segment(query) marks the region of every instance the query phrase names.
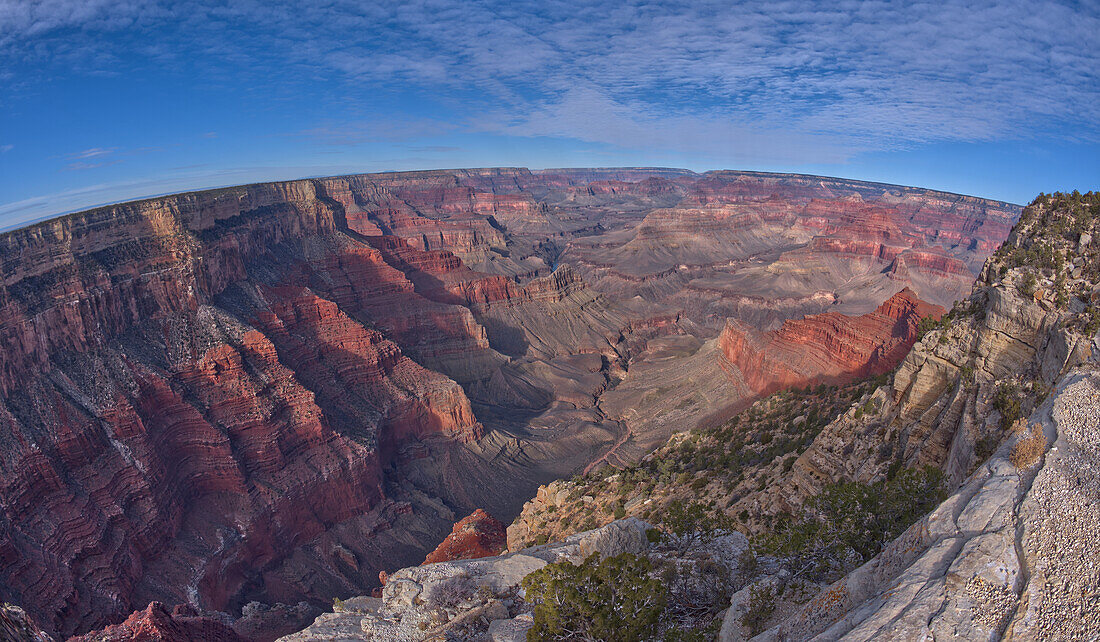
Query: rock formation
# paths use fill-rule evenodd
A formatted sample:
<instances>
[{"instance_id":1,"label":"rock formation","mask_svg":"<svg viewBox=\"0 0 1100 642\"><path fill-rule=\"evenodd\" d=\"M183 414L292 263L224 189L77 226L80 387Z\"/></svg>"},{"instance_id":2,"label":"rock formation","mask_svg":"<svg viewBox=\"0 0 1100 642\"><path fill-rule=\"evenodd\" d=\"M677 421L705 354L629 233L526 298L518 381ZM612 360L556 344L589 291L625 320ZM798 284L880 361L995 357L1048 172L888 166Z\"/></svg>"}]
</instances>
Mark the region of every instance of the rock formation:
<instances>
[{"instance_id":1,"label":"rock formation","mask_svg":"<svg viewBox=\"0 0 1100 642\"><path fill-rule=\"evenodd\" d=\"M217 640L227 642L245 642L228 625L215 619L201 616L186 607L176 607L170 611L160 602L152 602L145 610L134 613L123 622L93 633L69 639L73 642L133 642L140 641L175 642L190 642L198 640Z\"/></svg>"},{"instance_id":2,"label":"rock formation","mask_svg":"<svg viewBox=\"0 0 1100 642\"><path fill-rule=\"evenodd\" d=\"M1095 570L1100 563L1096 540L1100 519L1100 499L1093 474L1100 462L1100 364L1093 363L1089 370L1063 377L1053 397L1031 416L1045 438L1035 460L1020 462L1012 454L1028 433L1013 435L947 501L888 545L880 555L823 591L775 627L753 638L757 640L909 640L916 634L947 638L1032 640L1097 638L1100 606L1092 597L1099 587ZM738 619L742 612L731 608L719 640L743 640Z\"/></svg>"},{"instance_id":3,"label":"rock formation","mask_svg":"<svg viewBox=\"0 0 1100 642\"><path fill-rule=\"evenodd\" d=\"M955 308L904 360L889 385L881 387L823 430L814 443L795 461L789 477L760 494L759 505L767 510L790 510L832 480L868 480L882 475L891 458L849 456L891 444L897 462L940 467L955 492L937 509L909 529L871 561L820 592L754 640L911 639L914 633L972 639L1095 639L1100 606L1087 596L1096 591L1096 495L1094 470L1100 463L1100 359L1100 311L1087 300L1100 278L1095 268L1086 269L1097 253L1088 243L1095 222L1096 196L1061 195L1033 202L1002 248L986 263L969 299ZM737 611L731 609L720 640L743 639Z\"/></svg>"},{"instance_id":4,"label":"rock formation","mask_svg":"<svg viewBox=\"0 0 1100 642\"><path fill-rule=\"evenodd\" d=\"M381 598L358 597L343 601L334 612L322 615L310 626L299 633L281 638L282 642L307 642L325 640L376 640L487 639L499 642L523 642L532 623L532 606L517 594L521 579L551 562L579 563L592 555L604 558L626 553L652 555L670 566L680 564L685 572L700 572L700 564L709 564L711 569L721 567L723 572L736 571L738 556L747 544L744 536L736 533L719 538L706 547L690 554L654 544L648 533L653 527L640 520L629 518L612 522L602 527L574 535L562 542L527 548L496 557L437 563L403 569L389 576ZM681 586L669 586L670 594L681 598Z\"/></svg>"},{"instance_id":5,"label":"rock formation","mask_svg":"<svg viewBox=\"0 0 1100 642\"><path fill-rule=\"evenodd\" d=\"M1052 242L1071 258L1082 251L1076 241L1052 240L1042 217L1051 217L1051 208L1032 205L1031 220L1023 220L998 254L991 258L974 284L973 292L924 337L902 361L891 383L872 394L868 401L877 411L859 419L850 413L825 429L812 447L796 460L790 478L775 488L786 504L798 505L803 498L816 493L825 479L867 479L881 473L890 460L852 459L846 452L880 448L884 435L909 465L930 465L943 469L953 483L961 483L1004 437L1008 422L1002 419L1014 403L1016 413L1030 410L1068 369L1086 360L1092 351L1090 335L1082 330L1080 319L1095 315L1078 295L1068 296L1060 306L1050 293L1043 299L1023 292L1023 284L1034 267L1009 265L1020 252ZM1066 292L1088 293L1094 287L1089 274L1057 284L1057 274L1038 282L1050 290L1060 287Z\"/></svg>"},{"instance_id":6,"label":"rock formation","mask_svg":"<svg viewBox=\"0 0 1100 642\"><path fill-rule=\"evenodd\" d=\"M680 428L744 404L757 394L734 373L719 378L717 338L729 316L760 331L831 306L843 313L866 313L905 285L940 303L960 293L960 265L974 270L1007 233L1017 207L924 190L803 176L629 168L538 171L499 169L391 173L260 184L160 197L79 212L0 235L0 598L19 604L49 633L63 637L121 623L153 602L235 617L283 604L322 605L376 587L378 570L420 560L460 516L480 507L508 519L540 484L602 462L632 462ZM655 376L671 382L666 394L650 394ZM858 241L861 230L872 230L869 247L838 244Z\"/></svg>"},{"instance_id":7,"label":"rock formation","mask_svg":"<svg viewBox=\"0 0 1100 642\"><path fill-rule=\"evenodd\" d=\"M0 637L6 641L13 642L52 642L51 638L34 623L20 607L3 603L0 607Z\"/></svg>"},{"instance_id":8,"label":"rock formation","mask_svg":"<svg viewBox=\"0 0 1100 642\"><path fill-rule=\"evenodd\" d=\"M784 392L758 402L724 426L676 435L651 458L621 472L543 486L509 530L509 542L521 547L551 515L585 516L583 504L661 518L661 502L677 489L681 498L704 498L751 533L771 534L805 506L806 500L836 482L871 483L893 477L901 468L930 466L943 472L949 498L864 563L831 584L816 585L794 575L776 557L762 556L754 579L733 595L718 639L749 639L748 616L765 629L753 640L908 640L917 637L977 639L1094 639L1100 606L1095 599L1099 520L1094 470L1100 462L1100 311L1098 254L1092 243L1100 210L1096 194L1041 197L1029 207L1003 247L987 261L969 296L929 329L892 375L866 382L826 424L806 427L818 418L818 406L806 415L806 392Z\"/></svg>"},{"instance_id":9,"label":"rock formation","mask_svg":"<svg viewBox=\"0 0 1100 642\"><path fill-rule=\"evenodd\" d=\"M478 558L496 555L506 548L506 539L505 526L483 510L479 509L454 525L451 533L424 560L424 564Z\"/></svg>"},{"instance_id":10,"label":"rock formation","mask_svg":"<svg viewBox=\"0 0 1100 642\"><path fill-rule=\"evenodd\" d=\"M892 370L910 350L917 338L919 321L926 317L939 318L944 311L942 307L926 303L907 288L900 291L870 313L855 318L836 313L826 313L784 322L780 329L762 335L734 320L729 320L720 337L721 350L729 361L737 366L742 377L757 394L765 395L778 390L823 382L838 383L878 375Z\"/></svg>"}]
</instances>

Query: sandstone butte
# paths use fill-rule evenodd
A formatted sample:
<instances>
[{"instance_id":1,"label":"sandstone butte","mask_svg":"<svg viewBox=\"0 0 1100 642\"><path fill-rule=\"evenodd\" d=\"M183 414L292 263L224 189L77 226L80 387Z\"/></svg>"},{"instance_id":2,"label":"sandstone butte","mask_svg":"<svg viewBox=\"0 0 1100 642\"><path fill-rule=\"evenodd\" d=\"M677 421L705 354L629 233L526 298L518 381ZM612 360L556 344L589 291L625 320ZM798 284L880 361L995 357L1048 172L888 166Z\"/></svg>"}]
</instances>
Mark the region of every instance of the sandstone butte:
<instances>
[{"instance_id":1,"label":"sandstone butte","mask_svg":"<svg viewBox=\"0 0 1100 642\"><path fill-rule=\"evenodd\" d=\"M964 295L982 262L1007 234L1020 209L1009 204L921 189L798 175L626 168L532 171L508 168L357 175L242 186L153 198L79 212L0 234L0 599L19 605L55 639L122 624L134 613L161 626L199 616L232 623L245 612L299 614L375 588L379 570L416 563L446 535L458 517L479 508L508 519L544 480L571 475L591 462L635 460L672 433L759 394L737 376L715 377L729 365L717 345L728 317L758 329L830 310L850 315L871 310L903 286L940 306ZM651 395L653 381L665 381L665 395Z\"/></svg>"},{"instance_id":2,"label":"sandstone butte","mask_svg":"<svg viewBox=\"0 0 1100 642\"><path fill-rule=\"evenodd\" d=\"M908 288L904 288L872 312L858 316L827 313L787 321L777 330L761 334L731 319L727 323L720 338L721 349L728 360L734 364L754 392L763 396L782 389L820 383L841 383L889 372L906 356L918 338L918 326L921 318L932 317L938 320L945 311L942 307L922 301Z\"/></svg>"}]
</instances>

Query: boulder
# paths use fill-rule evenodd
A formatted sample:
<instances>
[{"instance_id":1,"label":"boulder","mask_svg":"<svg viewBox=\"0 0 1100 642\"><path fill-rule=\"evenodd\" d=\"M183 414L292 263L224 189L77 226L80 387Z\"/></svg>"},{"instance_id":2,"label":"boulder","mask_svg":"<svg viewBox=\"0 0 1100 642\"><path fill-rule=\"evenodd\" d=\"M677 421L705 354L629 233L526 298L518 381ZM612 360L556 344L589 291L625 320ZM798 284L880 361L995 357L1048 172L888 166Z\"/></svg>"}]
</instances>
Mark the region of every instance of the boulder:
<instances>
[{"instance_id":1,"label":"boulder","mask_svg":"<svg viewBox=\"0 0 1100 642\"><path fill-rule=\"evenodd\" d=\"M490 623L488 630L488 635L491 642L526 642L528 630L532 627L534 623L532 614L528 613L522 613L514 618L508 619L495 620Z\"/></svg>"},{"instance_id":2,"label":"boulder","mask_svg":"<svg viewBox=\"0 0 1100 642\"><path fill-rule=\"evenodd\" d=\"M504 525L483 510L478 508L475 512L455 524L451 532L437 548L427 555L424 563L431 563L485 557L499 554L506 548L507 538Z\"/></svg>"},{"instance_id":3,"label":"boulder","mask_svg":"<svg viewBox=\"0 0 1100 642\"><path fill-rule=\"evenodd\" d=\"M415 601L421 594L424 588L420 583L407 579L391 576L383 590L383 595L382 599L387 606L393 610L404 610L415 605Z\"/></svg>"},{"instance_id":4,"label":"boulder","mask_svg":"<svg viewBox=\"0 0 1100 642\"><path fill-rule=\"evenodd\" d=\"M580 558L584 559L596 552L603 558L626 553L640 554L648 548L648 542L646 531L652 527L641 520L632 517L613 522L602 528L584 533L578 542L578 553Z\"/></svg>"},{"instance_id":5,"label":"boulder","mask_svg":"<svg viewBox=\"0 0 1100 642\"><path fill-rule=\"evenodd\" d=\"M733 594L730 606L725 612L718 637L718 642L740 642L750 637L747 630L742 624L742 619L747 609L752 591L770 588L774 591L778 592L780 588L780 581L775 577L766 577L745 587Z\"/></svg>"}]
</instances>

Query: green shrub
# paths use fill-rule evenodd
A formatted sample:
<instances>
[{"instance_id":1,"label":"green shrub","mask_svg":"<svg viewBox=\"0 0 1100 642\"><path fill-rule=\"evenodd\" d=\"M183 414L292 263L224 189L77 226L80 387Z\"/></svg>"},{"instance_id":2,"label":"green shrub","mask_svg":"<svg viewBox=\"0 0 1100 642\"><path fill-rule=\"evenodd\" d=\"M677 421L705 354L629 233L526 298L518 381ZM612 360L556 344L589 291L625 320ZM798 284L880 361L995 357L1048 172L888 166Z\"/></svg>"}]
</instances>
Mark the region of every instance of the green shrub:
<instances>
[{"instance_id":1,"label":"green shrub","mask_svg":"<svg viewBox=\"0 0 1100 642\"><path fill-rule=\"evenodd\" d=\"M720 618L715 618L711 623L706 626L699 629L692 630L672 629L666 632L663 638L663 642L709 642L715 639L721 627L722 621Z\"/></svg>"},{"instance_id":2,"label":"green shrub","mask_svg":"<svg viewBox=\"0 0 1100 642\"><path fill-rule=\"evenodd\" d=\"M1085 334L1088 336L1093 336L1098 332L1100 332L1100 307L1094 306L1090 306L1089 311L1089 320L1085 327Z\"/></svg>"},{"instance_id":3,"label":"green shrub","mask_svg":"<svg viewBox=\"0 0 1100 642\"><path fill-rule=\"evenodd\" d=\"M763 552L784 558L797 576L803 575L815 580L827 579L845 571L854 563L859 564L875 557L887 543L902 533L906 528L941 502L947 496L942 486L943 474L932 466L921 469L903 469L892 479L871 483L841 482L828 485L807 503L802 515L797 518L789 516L783 517L772 532L757 539L756 546Z\"/></svg>"},{"instance_id":4,"label":"green shrub","mask_svg":"<svg viewBox=\"0 0 1100 642\"><path fill-rule=\"evenodd\" d=\"M1019 291L1027 297L1032 297L1035 295L1037 283L1037 278L1034 272L1030 271L1025 273L1022 281L1019 286Z\"/></svg>"},{"instance_id":5,"label":"green shrub","mask_svg":"<svg viewBox=\"0 0 1100 642\"><path fill-rule=\"evenodd\" d=\"M704 542L723 532L732 532L733 528L733 520L720 511L712 513L707 506L699 502L687 502L675 499L666 506L661 517L661 525L666 533L672 536L680 549L685 550Z\"/></svg>"},{"instance_id":6,"label":"green shrub","mask_svg":"<svg viewBox=\"0 0 1100 642\"><path fill-rule=\"evenodd\" d=\"M595 553L578 566L566 561L550 564L524 578L522 582L527 601L534 604L534 626L529 630L527 639L532 642L573 639L625 642L643 639L654 632L666 600L666 591L661 581L654 577L652 562L647 557L626 553L601 560Z\"/></svg>"},{"instance_id":7,"label":"green shrub","mask_svg":"<svg viewBox=\"0 0 1100 642\"><path fill-rule=\"evenodd\" d=\"M918 324L918 331L917 335L918 341L922 338L929 332L941 326L940 321L931 316L927 316L922 318L921 318Z\"/></svg>"},{"instance_id":8,"label":"green shrub","mask_svg":"<svg viewBox=\"0 0 1100 642\"><path fill-rule=\"evenodd\" d=\"M755 586L750 589L750 597L746 609L741 618L742 625L749 629L751 635L756 635L763 632L775 609L776 594L773 586L769 584L764 586Z\"/></svg>"},{"instance_id":9,"label":"green shrub","mask_svg":"<svg viewBox=\"0 0 1100 642\"><path fill-rule=\"evenodd\" d=\"M1003 430L1008 430L1022 415L1022 404L1018 388L1013 382L1003 382L995 389L992 405L1001 415L1000 425Z\"/></svg>"}]
</instances>

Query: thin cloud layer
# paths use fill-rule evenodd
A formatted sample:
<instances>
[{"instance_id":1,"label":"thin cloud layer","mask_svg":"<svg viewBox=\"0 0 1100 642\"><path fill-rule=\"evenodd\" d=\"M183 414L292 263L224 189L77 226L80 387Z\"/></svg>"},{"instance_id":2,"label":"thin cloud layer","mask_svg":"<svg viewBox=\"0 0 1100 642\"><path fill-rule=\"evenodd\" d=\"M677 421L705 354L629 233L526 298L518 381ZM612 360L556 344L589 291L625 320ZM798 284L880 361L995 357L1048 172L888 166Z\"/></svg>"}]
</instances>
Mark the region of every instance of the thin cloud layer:
<instances>
[{"instance_id":1,"label":"thin cloud layer","mask_svg":"<svg viewBox=\"0 0 1100 642\"><path fill-rule=\"evenodd\" d=\"M1100 135L1100 48L1094 45L1100 22L1097 6L1079 7L1057 2L870 2L676 3L472 2L418 1L365 6L355 3L173 3L49 0L0 4L0 57L24 56L48 65L78 64L92 71L120 73L137 64L128 55L142 51L148 64L179 65L200 61L214 80L231 66L257 77L276 72L290 82L316 74L361 90L415 86L458 104L466 125L473 130L525 136L557 136L624 146L655 145L671 148L719 147L720 151L783 148L779 156L827 162L839 155L939 141L986 141L1051 133L1095 142Z\"/></svg>"}]
</instances>

